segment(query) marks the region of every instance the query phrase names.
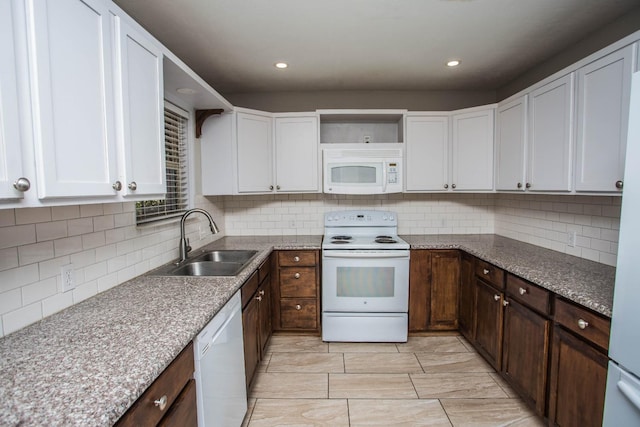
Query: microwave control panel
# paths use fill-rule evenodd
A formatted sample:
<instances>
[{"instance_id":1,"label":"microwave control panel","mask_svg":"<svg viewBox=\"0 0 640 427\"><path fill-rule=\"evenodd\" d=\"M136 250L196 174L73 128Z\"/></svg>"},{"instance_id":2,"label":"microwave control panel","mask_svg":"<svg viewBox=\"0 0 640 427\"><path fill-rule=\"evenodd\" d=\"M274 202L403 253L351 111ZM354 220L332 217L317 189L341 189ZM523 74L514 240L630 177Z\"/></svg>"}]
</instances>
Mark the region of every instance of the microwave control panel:
<instances>
[{"instance_id":1,"label":"microwave control panel","mask_svg":"<svg viewBox=\"0 0 640 427\"><path fill-rule=\"evenodd\" d=\"M398 167L397 163L393 162L391 162L387 164L387 183L390 184L397 184L398 182Z\"/></svg>"}]
</instances>

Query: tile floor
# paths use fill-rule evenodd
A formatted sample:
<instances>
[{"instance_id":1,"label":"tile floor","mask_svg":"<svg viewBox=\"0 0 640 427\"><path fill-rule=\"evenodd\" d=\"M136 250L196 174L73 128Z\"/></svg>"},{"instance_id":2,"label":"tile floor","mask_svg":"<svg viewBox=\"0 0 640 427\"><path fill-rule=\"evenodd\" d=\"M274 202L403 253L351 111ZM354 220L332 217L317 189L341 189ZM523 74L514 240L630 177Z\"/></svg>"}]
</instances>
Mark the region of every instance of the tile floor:
<instances>
[{"instance_id":1,"label":"tile floor","mask_svg":"<svg viewBox=\"0 0 640 427\"><path fill-rule=\"evenodd\" d=\"M273 335L266 356L260 367L249 395L249 409L242 427L307 426L474 426L530 426L541 427L546 424L530 410L461 336L438 336L410 337L408 342L403 344L339 343L323 343L320 337L281 335Z\"/></svg>"}]
</instances>

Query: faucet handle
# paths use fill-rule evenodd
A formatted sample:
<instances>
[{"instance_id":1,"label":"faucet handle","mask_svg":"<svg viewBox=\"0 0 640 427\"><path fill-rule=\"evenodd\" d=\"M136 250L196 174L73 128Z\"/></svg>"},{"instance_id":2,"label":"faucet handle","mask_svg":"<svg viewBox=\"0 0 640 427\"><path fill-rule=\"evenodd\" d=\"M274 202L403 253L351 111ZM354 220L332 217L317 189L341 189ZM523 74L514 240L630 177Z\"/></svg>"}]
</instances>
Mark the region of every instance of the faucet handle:
<instances>
[{"instance_id":1,"label":"faucet handle","mask_svg":"<svg viewBox=\"0 0 640 427\"><path fill-rule=\"evenodd\" d=\"M187 253L191 251L192 250L192 246L191 248L189 238L186 238L186 251Z\"/></svg>"}]
</instances>

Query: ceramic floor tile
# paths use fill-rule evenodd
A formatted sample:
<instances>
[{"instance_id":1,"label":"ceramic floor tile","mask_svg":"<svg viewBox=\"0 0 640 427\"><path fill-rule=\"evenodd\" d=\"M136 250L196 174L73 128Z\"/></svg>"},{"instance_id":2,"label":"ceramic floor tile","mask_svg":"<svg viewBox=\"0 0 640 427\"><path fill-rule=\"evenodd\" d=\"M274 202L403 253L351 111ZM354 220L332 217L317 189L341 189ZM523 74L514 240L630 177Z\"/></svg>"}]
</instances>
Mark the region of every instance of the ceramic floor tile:
<instances>
[{"instance_id":1,"label":"ceramic floor tile","mask_svg":"<svg viewBox=\"0 0 640 427\"><path fill-rule=\"evenodd\" d=\"M460 341L457 336L431 336L429 337L409 337L408 342L401 344L397 344L397 347L400 352L412 352L416 353L435 352L470 352Z\"/></svg>"},{"instance_id":2,"label":"ceramic floor tile","mask_svg":"<svg viewBox=\"0 0 640 427\"><path fill-rule=\"evenodd\" d=\"M441 402L454 427L498 427L502 426L535 427L541 427L545 426L543 420L537 416L519 399L442 399Z\"/></svg>"},{"instance_id":3,"label":"ceramic floor tile","mask_svg":"<svg viewBox=\"0 0 640 427\"><path fill-rule=\"evenodd\" d=\"M345 399L257 399L255 407L248 427L298 426L331 427L349 427L347 400Z\"/></svg>"},{"instance_id":4,"label":"ceramic floor tile","mask_svg":"<svg viewBox=\"0 0 640 427\"><path fill-rule=\"evenodd\" d=\"M520 397L518 395L509 385L502 377L501 375L495 372L491 372L490 375L503 390L507 395L508 397L512 398L516 398Z\"/></svg>"},{"instance_id":5,"label":"ceramic floor tile","mask_svg":"<svg viewBox=\"0 0 640 427\"><path fill-rule=\"evenodd\" d=\"M350 426L355 427L373 426L396 427L417 427L421 426L438 427L450 427L451 425L443 409L438 400L360 400L348 399L349 410Z\"/></svg>"},{"instance_id":6,"label":"ceramic floor tile","mask_svg":"<svg viewBox=\"0 0 640 427\"><path fill-rule=\"evenodd\" d=\"M399 351L394 343L367 343L333 342L329 344L329 352L336 352L349 353L353 352L382 353L396 353Z\"/></svg>"},{"instance_id":7,"label":"ceramic floor tile","mask_svg":"<svg viewBox=\"0 0 640 427\"><path fill-rule=\"evenodd\" d=\"M492 378L488 373L444 373L440 374L413 374L410 376L420 398L434 399L449 398L508 398L505 393Z\"/></svg>"},{"instance_id":8,"label":"ceramic floor tile","mask_svg":"<svg viewBox=\"0 0 640 427\"><path fill-rule=\"evenodd\" d=\"M254 398L328 398L328 378L327 374L321 373L262 373L255 377L254 383L250 392L250 396Z\"/></svg>"},{"instance_id":9,"label":"ceramic floor tile","mask_svg":"<svg viewBox=\"0 0 640 427\"><path fill-rule=\"evenodd\" d=\"M345 373L422 373L423 371L414 353L344 353L345 369Z\"/></svg>"},{"instance_id":10,"label":"ceramic floor tile","mask_svg":"<svg viewBox=\"0 0 640 427\"><path fill-rule=\"evenodd\" d=\"M256 399L252 398L248 398L248 406L246 414L242 424L241 427L248 427L255 404L256 400Z\"/></svg>"},{"instance_id":11,"label":"ceramic floor tile","mask_svg":"<svg viewBox=\"0 0 640 427\"><path fill-rule=\"evenodd\" d=\"M271 358L271 353L266 353L264 357L258 365L256 369L256 372L266 372Z\"/></svg>"},{"instance_id":12,"label":"ceramic floor tile","mask_svg":"<svg viewBox=\"0 0 640 427\"><path fill-rule=\"evenodd\" d=\"M485 372L494 372L494 370L481 356L476 353L416 353L417 358L422 366L425 373Z\"/></svg>"},{"instance_id":13,"label":"ceramic floor tile","mask_svg":"<svg viewBox=\"0 0 640 427\"><path fill-rule=\"evenodd\" d=\"M417 399L417 395L408 374L329 374L329 398L390 399Z\"/></svg>"},{"instance_id":14,"label":"ceramic floor tile","mask_svg":"<svg viewBox=\"0 0 640 427\"><path fill-rule=\"evenodd\" d=\"M293 335L273 335L268 346L266 351L269 353L278 352L322 352L326 353L328 350L328 344L322 341L321 337Z\"/></svg>"},{"instance_id":15,"label":"ceramic floor tile","mask_svg":"<svg viewBox=\"0 0 640 427\"><path fill-rule=\"evenodd\" d=\"M476 351L472 344L465 338L463 336L459 336L458 338L461 343L471 352L475 352Z\"/></svg>"},{"instance_id":16,"label":"ceramic floor tile","mask_svg":"<svg viewBox=\"0 0 640 427\"><path fill-rule=\"evenodd\" d=\"M339 353L309 353L302 352L298 353L273 353L266 372L283 372L320 373L344 373L344 369L343 354Z\"/></svg>"}]
</instances>

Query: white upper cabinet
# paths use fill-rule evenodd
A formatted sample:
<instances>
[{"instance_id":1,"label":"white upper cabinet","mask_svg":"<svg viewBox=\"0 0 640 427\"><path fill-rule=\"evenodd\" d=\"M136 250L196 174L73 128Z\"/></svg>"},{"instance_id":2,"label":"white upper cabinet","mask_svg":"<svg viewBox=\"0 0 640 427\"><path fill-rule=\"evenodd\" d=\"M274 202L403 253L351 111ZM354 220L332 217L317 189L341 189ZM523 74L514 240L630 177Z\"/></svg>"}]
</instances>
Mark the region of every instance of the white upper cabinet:
<instances>
[{"instance_id":1,"label":"white upper cabinet","mask_svg":"<svg viewBox=\"0 0 640 427\"><path fill-rule=\"evenodd\" d=\"M318 116L293 116L291 117L275 117L275 176L276 192L319 192L320 184L318 145Z\"/></svg>"},{"instance_id":2,"label":"white upper cabinet","mask_svg":"<svg viewBox=\"0 0 640 427\"><path fill-rule=\"evenodd\" d=\"M621 191L625 159L629 109L631 76L633 71L633 44L606 56L578 70L577 90L578 94L576 129L576 162L575 191L612 192Z\"/></svg>"},{"instance_id":3,"label":"white upper cabinet","mask_svg":"<svg viewBox=\"0 0 640 427\"><path fill-rule=\"evenodd\" d=\"M480 108L467 112L455 113L451 115L452 133L452 172L451 187L453 191L493 191L493 165L494 155L493 151L494 141L494 108Z\"/></svg>"},{"instance_id":4,"label":"white upper cabinet","mask_svg":"<svg viewBox=\"0 0 640 427\"><path fill-rule=\"evenodd\" d=\"M114 115L111 17L106 2L95 0L27 0L28 36L31 67L32 113L33 118L35 161L38 177L38 195L40 199L70 197L113 196L116 192L113 187L117 175Z\"/></svg>"},{"instance_id":5,"label":"white upper cabinet","mask_svg":"<svg viewBox=\"0 0 640 427\"><path fill-rule=\"evenodd\" d=\"M449 115L407 115L406 122L406 163L405 168L406 172L405 191L444 191L448 190L449 136Z\"/></svg>"},{"instance_id":6,"label":"white upper cabinet","mask_svg":"<svg viewBox=\"0 0 640 427\"><path fill-rule=\"evenodd\" d=\"M19 106L17 90L15 41L13 24L12 1L4 0L0 2L0 55L1 59L0 64L0 199L19 199L23 198L23 192L13 187L17 180L22 179L19 184L30 187L30 178L23 175L22 164L22 143L19 120ZM27 188L17 184L18 188Z\"/></svg>"},{"instance_id":7,"label":"white upper cabinet","mask_svg":"<svg viewBox=\"0 0 640 427\"><path fill-rule=\"evenodd\" d=\"M273 191L275 187L273 183L273 162L272 117L258 114L237 112L237 169L238 193L265 193Z\"/></svg>"},{"instance_id":8,"label":"white upper cabinet","mask_svg":"<svg viewBox=\"0 0 640 427\"><path fill-rule=\"evenodd\" d=\"M158 47L141 34L133 29L118 17L114 17L116 40L116 95L119 160L119 180L122 184L122 195L129 198L152 197L163 198L166 191L165 178L165 164L163 94L163 56Z\"/></svg>"},{"instance_id":9,"label":"white upper cabinet","mask_svg":"<svg viewBox=\"0 0 640 427\"><path fill-rule=\"evenodd\" d=\"M546 191L567 192L571 191L572 161L572 125L574 105L573 96L574 73L565 76L532 91L529 100L528 176L526 186L529 191Z\"/></svg>"},{"instance_id":10,"label":"white upper cabinet","mask_svg":"<svg viewBox=\"0 0 640 427\"><path fill-rule=\"evenodd\" d=\"M527 127L527 94L509 102L498 105L496 117L496 190L525 191L525 162Z\"/></svg>"}]
</instances>

